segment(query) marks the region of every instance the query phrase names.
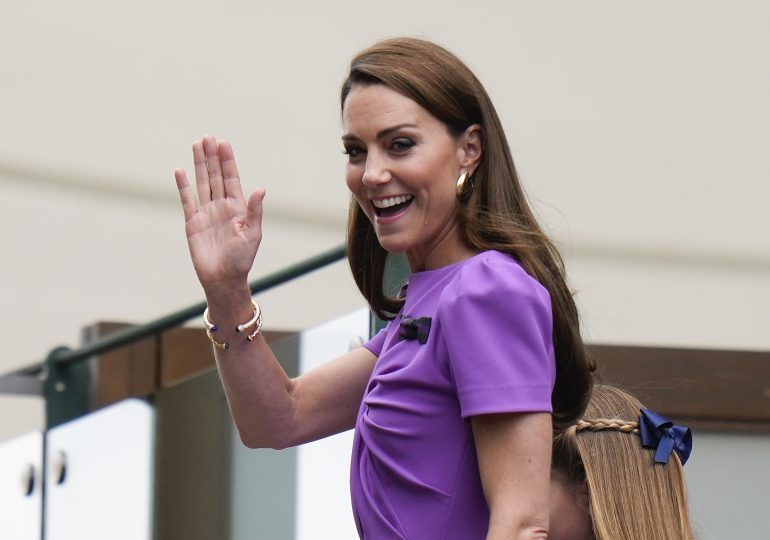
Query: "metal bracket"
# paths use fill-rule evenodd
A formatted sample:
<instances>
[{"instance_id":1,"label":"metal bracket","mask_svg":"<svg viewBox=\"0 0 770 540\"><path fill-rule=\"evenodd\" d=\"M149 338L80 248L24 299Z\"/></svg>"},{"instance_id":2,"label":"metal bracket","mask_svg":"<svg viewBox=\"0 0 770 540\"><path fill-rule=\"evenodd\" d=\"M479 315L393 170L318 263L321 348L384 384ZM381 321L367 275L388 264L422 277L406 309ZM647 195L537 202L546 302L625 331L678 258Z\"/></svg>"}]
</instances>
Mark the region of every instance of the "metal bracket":
<instances>
[{"instance_id":1,"label":"metal bracket","mask_svg":"<svg viewBox=\"0 0 770 540\"><path fill-rule=\"evenodd\" d=\"M57 361L62 355L72 351L67 347L58 347L51 351L45 361L44 368L45 372L43 386L46 403L46 428L49 429L65 422L82 416L90 410L91 378L89 362L80 362L63 365Z\"/></svg>"}]
</instances>

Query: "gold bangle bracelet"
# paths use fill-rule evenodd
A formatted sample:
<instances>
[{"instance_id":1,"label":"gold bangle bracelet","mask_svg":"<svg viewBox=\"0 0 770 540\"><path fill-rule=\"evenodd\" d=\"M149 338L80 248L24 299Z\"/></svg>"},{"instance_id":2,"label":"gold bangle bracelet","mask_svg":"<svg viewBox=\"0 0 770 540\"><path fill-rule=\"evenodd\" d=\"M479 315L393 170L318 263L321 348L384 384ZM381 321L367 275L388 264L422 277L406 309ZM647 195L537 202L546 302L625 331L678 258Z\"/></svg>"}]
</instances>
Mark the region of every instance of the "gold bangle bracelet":
<instances>
[{"instance_id":1,"label":"gold bangle bracelet","mask_svg":"<svg viewBox=\"0 0 770 540\"><path fill-rule=\"evenodd\" d=\"M256 322L256 327L255 331L247 336L248 341L253 341L254 338L260 333L262 326L262 313L260 308L258 318Z\"/></svg>"},{"instance_id":2,"label":"gold bangle bracelet","mask_svg":"<svg viewBox=\"0 0 770 540\"><path fill-rule=\"evenodd\" d=\"M230 346L228 342L222 342L218 341L213 337L212 332L211 330L207 328L206 331L207 336L211 342L214 346L223 350L227 350Z\"/></svg>"},{"instance_id":3,"label":"gold bangle bracelet","mask_svg":"<svg viewBox=\"0 0 770 540\"><path fill-rule=\"evenodd\" d=\"M236 332L241 333L255 326L256 324L256 328L252 333L247 335L248 341L253 341L260 332L262 327L262 313L261 308L256 301L252 298L253 317L248 321L242 324L236 325ZM215 339L213 334L220 329L217 325L210 321L209 316L208 306L203 313L203 320L206 327L206 333L208 338L214 346L225 351L230 348L229 342L222 342Z\"/></svg>"},{"instance_id":4,"label":"gold bangle bracelet","mask_svg":"<svg viewBox=\"0 0 770 540\"><path fill-rule=\"evenodd\" d=\"M215 324L211 323L209 319L209 309L207 306L206 308L203 315L203 319L204 323L206 326L208 331L213 332L217 332L218 328Z\"/></svg>"},{"instance_id":5,"label":"gold bangle bracelet","mask_svg":"<svg viewBox=\"0 0 770 540\"><path fill-rule=\"evenodd\" d=\"M259 321L261 322L261 309L258 303L252 298L253 317L248 321L242 324L239 324L236 328L236 332L240 333L254 326Z\"/></svg>"}]
</instances>

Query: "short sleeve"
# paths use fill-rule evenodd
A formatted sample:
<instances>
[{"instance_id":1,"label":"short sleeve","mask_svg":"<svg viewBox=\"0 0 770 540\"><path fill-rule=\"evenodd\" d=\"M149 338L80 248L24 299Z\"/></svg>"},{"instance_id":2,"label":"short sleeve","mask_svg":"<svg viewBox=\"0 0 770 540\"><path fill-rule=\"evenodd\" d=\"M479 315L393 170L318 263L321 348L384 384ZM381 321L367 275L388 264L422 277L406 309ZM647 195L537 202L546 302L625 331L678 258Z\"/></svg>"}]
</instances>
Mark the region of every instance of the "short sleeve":
<instances>
[{"instance_id":1,"label":"short sleeve","mask_svg":"<svg viewBox=\"0 0 770 540\"><path fill-rule=\"evenodd\" d=\"M387 337L388 325L380 330L367 342L362 346L372 352L375 356L379 357Z\"/></svg>"},{"instance_id":2,"label":"short sleeve","mask_svg":"<svg viewBox=\"0 0 770 540\"><path fill-rule=\"evenodd\" d=\"M447 348L451 372L464 418L482 414L513 412L552 412L551 396L555 378L555 359L552 338L552 313L549 293L542 285L526 273L512 257L499 253L494 253L466 266L442 295L438 315Z\"/></svg>"}]
</instances>

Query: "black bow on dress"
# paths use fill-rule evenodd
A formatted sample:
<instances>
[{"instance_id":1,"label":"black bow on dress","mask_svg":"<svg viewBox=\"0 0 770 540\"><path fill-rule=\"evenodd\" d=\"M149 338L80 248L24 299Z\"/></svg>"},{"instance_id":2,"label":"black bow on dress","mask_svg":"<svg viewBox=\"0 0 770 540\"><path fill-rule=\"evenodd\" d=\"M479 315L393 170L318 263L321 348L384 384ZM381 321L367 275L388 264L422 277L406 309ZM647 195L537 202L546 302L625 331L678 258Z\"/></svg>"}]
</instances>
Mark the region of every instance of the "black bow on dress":
<instances>
[{"instance_id":1,"label":"black bow on dress","mask_svg":"<svg viewBox=\"0 0 770 540\"><path fill-rule=\"evenodd\" d=\"M431 317L425 317L416 318L408 317L403 317L400 322L399 335L399 340L412 340L417 339L421 345L427 342L431 324Z\"/></svg>"}]
</instances>

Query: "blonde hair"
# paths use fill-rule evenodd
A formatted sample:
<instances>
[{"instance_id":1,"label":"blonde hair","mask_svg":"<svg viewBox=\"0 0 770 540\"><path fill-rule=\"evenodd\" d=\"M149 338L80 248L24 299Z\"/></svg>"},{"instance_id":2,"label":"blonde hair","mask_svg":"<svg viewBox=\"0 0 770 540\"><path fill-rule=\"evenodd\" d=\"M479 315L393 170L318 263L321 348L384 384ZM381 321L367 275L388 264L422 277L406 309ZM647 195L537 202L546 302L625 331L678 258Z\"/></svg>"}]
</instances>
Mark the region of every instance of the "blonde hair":
<instances>
[{"instance_id":1,"label":"blonde hair","mask_svg":"<svg viewBox=\"0 0 770 540\"><path fill-rule=\"evenodd\" d=\"M632 396L614 386L602 385L594 388L584 418L554 440L553 469L575 485L585 481L588 487L590 512L597 540L693 540L694 536L690 523L682 464L676 453L672 453L665 465L654 462L654 451L641 446L637 422L642 404Z\"/></svg>"}]
</instances>

